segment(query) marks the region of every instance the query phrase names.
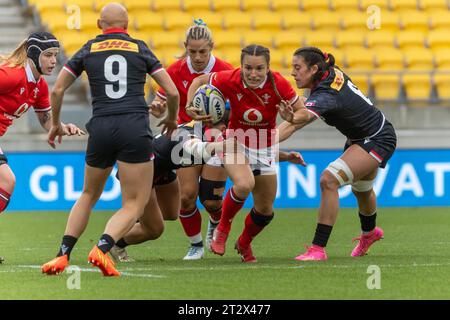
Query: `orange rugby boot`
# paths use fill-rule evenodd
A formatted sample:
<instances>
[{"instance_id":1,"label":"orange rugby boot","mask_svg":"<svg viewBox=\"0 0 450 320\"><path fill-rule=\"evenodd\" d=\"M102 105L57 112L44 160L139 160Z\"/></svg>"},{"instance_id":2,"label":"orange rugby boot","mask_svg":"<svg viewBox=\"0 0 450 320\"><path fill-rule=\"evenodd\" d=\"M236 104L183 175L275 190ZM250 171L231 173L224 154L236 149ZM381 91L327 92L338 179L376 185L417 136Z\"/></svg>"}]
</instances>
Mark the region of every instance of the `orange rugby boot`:
<instances>
[{"instance_id":1,"label":"orange rugby boot","mask_svg":"<svg viewBox=\"0 0 450 320\"><path fill-rule=\"evenodd\" d=\"M120 272L117 271L114 263L108 254L104 254L97 246L94 246L88 256L88 262L97 267L101 270L104 276L120 276Z\"/></svg>"}]
</instances>

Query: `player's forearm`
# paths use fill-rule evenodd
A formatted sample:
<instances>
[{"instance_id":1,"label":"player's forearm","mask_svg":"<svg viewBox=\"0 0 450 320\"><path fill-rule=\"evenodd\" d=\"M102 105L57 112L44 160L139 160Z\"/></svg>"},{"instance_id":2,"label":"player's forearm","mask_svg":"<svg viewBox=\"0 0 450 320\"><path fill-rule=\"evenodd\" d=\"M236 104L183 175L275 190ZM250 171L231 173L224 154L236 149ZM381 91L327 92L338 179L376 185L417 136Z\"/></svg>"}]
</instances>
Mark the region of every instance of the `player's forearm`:
<instances>
[{"instance_id":1,"label":"player's forearm","mask_svg":"<svg viewBox=\"0 0 450 320\"><path fill-rule=\"evenodd\" d=\"M179 101L179 95L177 91L176 94L172 95L167 95L167 110L168 108L167 118L171 120L176 120L178 115Z\"/></svg>"},{"instance_id":2,"label":"player's forearm","mask_svg":"<svg viewBox=\"0 0 450 320\"><path fill-rule=\"evenodd\" d=\"M302 127L303 126L299 127L299 126L286 121L284 121L279 125L277 129L278 129L279 141L280 143L284 141L290 137L294 132Z\"/></svg>"},{"instance_id":3,"label":"player's forearm","mask_svg":"<svg viewBox=\"0 0 450 320\"><path fill-rule=\"evenodd\" d=\"M64 90L60 90L56 89L52 91L51 96L51 103L52 107L51 120L52 118L51 124L54 126L58 126L60 123L60 116L62 103L64 95Z\"/></svg>"},{"instance_id":4,"label":"player's forearm","mask_svg":"<svg viewBox=\"0 0 450 320\"><path fill-rule=\"evenodd\" d=\"M283 162L288 161L288 157L289 153L281 150L279 150L278 155L278 162Z\"/></svg>"},{"instance_id":5,"label":"player's forearm","mask_svg":"<svg viewBox=\"0 0 450 320\"><path fill-rule=\"evenodd\" d=\"M52 116L51 111L46 111L48 112L36 112L39 122L44 129L48 132L50 129L52 125Z\"/></svg>"}]
</instances>

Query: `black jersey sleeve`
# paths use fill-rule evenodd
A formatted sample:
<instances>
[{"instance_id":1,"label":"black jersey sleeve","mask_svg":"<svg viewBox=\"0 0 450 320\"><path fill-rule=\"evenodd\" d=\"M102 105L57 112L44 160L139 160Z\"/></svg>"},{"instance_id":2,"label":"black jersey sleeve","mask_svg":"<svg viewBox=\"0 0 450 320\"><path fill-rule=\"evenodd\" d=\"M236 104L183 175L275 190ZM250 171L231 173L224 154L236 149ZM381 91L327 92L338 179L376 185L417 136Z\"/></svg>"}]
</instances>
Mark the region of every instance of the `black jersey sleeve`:
<instances>
[{"instance_id":1,"label":"black jersey sleeve","mask_svg":"<svg viewBox=\"0 0 450 320\"><path fill-rule=\"evenodd\" d=\"M141 51L143 55L146 62L147 73L151 75L162 69L163 67L160 61L159 60L143 41L140 41Z\"/></svg>"},{"instance_id":2,"label":"black jersey sleeve","mask_svg":"<svg viewBox=\"0 0 450 320\"><path fill-rule=\"evenodd\" d=\"M65 68L72 73L75 77L79 77L81 74L85 69L85 59L88 54L89 54L90 50L90 42L88 42L77 52L73 55L71 59L66 63Z\"/></svg>"},{"instance_id":3,"label":"black jersey sleeve","mask_svg":"<svg viewBox=\"0 0 450 320\"><path fill-rule=\"evenodd\" d=\"M328 113L333 111L337 109L338 105L336 97L332 92L328 92L325 90L317 90L311 94L309 98L306 100L305 105L309 111L318 117L324 116Z\"/></svg>"}]
</instances>

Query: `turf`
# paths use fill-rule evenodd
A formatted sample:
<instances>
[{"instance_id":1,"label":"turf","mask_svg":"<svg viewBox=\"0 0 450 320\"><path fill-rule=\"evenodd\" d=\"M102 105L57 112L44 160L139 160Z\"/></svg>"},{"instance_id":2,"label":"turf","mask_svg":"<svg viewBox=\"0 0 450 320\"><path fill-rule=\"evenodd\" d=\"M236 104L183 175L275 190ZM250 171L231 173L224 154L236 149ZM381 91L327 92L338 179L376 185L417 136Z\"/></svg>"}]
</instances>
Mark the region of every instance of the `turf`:
<instances>
[{"instance_id":1,"label":"turf","mask_svg":"<svg viewBox=\"0 0 450 320\"><path fill-rule=\"evenodd\" d=\"M316 210L278 210L272 224L254 240L253 248L259 263L249 265L243 264L233 248L234 242L242 229L244 214L240 214L235 220L225 256L221 257L208 253L201 261L181 261L189 246L178 221L167 222L163 236L159 239L139 246L129 247L129 254L136 259L136 263L120 264L118 269L125 274L119 278L105 278L87 264L87 254L102 233L111 212L97 212L92 215L88 228L72 253L71 264L81 267L80 289L68 289L67 284L73 274L64 273L58 276L47 276L40 273L39 266L54 257L57 251L67 218L67 212L11 212L0 216L0 255L6 259L0 266L0 299L219 299L438 299L450 299L450 255L448 234L450 222L450 214L447 208L386 208L380 210L378 222L385 232L385 239L375 244L367 256L360 258L351 258L349 254L354 246L350 240L359 234L359 221L355 210L342 209L327 248L329 260L325 262L297 262L293 258L304 251L303 245L311 241L315 227ZM368 290L367 283L369 276L368 269L370 265L377 265L381 271L381 289ZM204 218L204 231L208 221Z\"/></svg>"}]
</instances>

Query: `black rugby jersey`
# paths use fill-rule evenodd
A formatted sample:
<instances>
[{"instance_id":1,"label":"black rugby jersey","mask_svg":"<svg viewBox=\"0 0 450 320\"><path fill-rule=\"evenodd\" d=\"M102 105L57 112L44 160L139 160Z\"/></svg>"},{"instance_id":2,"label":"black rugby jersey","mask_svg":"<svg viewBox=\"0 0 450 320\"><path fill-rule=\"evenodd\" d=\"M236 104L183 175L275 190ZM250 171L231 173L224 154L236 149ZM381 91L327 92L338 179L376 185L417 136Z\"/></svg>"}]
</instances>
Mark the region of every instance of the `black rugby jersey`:
<instances>
[{"instance_id":1,"label":"black rugby jersey","mask_svg":"<svg viewBox=\"0 0 450 320\"><path fill-rule=\"evenodd\" d=\"M152 75L162 70L162 66L160 62L143 41L132 38L121 28L108 29L108 30L87 42L67 63L64 68L76 77L80 76L83 71L87 72L92 97L93 115L107 115L137 112L148 113L148 108L144 94L144 87L146 79L146 74Z\"/></svg>"},{"instance_id":2,"label":"black rugby jersey","mask_svg":"<svg viewBox=\"0 0 450 320\"><path fill-rule=\"evenodd\" d=\"M349 139L356 140L372 137L378 133L387 121L381 111L373 106L372 102L352 83L350 78L338 68L335 67L330 69L324 79L312 90L310 95L305 104L309 111L324 120L328 125L336 127L339 131Z\"/></svg>"},{"instance_id":3,"label":"black rugby jersey","mask_svg":"<svg viewBox=\"0 0 450 320\"><path fill-rule=\"evenodd\" d=\"M154 162L155 168L155 172L174 170L184 167L191 167L197 165L201 165L205 163L204 158L195 158L194 156L190 155L183 151L183 144L193 138L203 140L204 128L201 122L191 121L191 122L179 125L177 132L170 137L160 134L156 136L153 142L153 152L155 156Z\"/></svg>"}]
</instances>

